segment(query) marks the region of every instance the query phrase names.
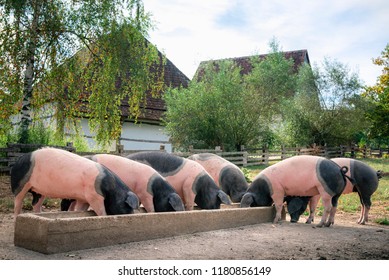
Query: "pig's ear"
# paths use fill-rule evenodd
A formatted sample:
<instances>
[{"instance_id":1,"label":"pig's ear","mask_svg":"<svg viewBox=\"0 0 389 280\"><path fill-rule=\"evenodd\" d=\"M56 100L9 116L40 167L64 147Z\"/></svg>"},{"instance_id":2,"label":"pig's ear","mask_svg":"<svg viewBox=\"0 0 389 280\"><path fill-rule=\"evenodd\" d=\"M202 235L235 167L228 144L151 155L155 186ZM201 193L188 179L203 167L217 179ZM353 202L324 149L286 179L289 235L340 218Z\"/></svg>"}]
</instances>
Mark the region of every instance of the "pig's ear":
<instances>
[{"instance_id":1,"label":"pig's ear","mask_svg":"<svg viewBox=\"0 0 389 280\"><path fill-rule=\"evenodd\" d=\"M125 201L130 207L134 209L138 209L139 207L139 200L137 196L133 193L131 192L127 192L127 196L125 200Z\"/></svg>"},{"instance_id":2,"label":"pig's ear","mask_svg":"<svg viewBox=\"0 0 389 280\"><path fill-rule=\"evenodd\" d=\"M240 207L241 208L245 208L250 207L253 202L254 202L254 198L252 193L248 193L244 194L244 195L241 200Z\"/></svg>"},{"instance_id":3,"label":"pig's ear","mask_svg":"<svg viewBox=\"0 0 389 280\"><path fill-rule=\"evenodd\" d=\"M218 196L221 202L225 204L230 205L231 203L231 201L227 194L221 190L218 191Z\"/></svg>"},{"instance_id":4,"label":"pig's ear","mask_svg":"<svg viewBox=\"0 0 389 280\"><path fill-rule=\"evenodd\" d=\"M290 199L288 203L287 201L287 208L289 213L293 213L298 211L299 210L303 207L303 202L301 198L297 197Z\"/></svg>"},{"instance_id":5,"label":"pig's ear","mask_svg":"<svg viewBox=\"0 0 389 280\"><path fill-rule=\"evenodd\" d=\"M172 193L169 197L169 203L175 211L184 211L185 209L184 205L182 201L182 200L178 194L174 193Z\"/></svg>"}]
</instances>

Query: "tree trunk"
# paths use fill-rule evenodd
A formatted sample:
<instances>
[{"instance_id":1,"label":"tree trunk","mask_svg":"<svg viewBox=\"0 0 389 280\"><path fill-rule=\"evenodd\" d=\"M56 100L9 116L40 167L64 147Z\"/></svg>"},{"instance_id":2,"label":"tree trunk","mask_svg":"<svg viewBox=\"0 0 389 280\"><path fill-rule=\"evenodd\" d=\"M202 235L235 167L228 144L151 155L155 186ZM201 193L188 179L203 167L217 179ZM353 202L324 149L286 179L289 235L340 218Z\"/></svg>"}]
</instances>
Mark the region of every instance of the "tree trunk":
<instances>
[{"instance_id":1,"label":"tree trunk","mask_svg":"<svg viewBox=\"0 0 389 280\"><path fill-rule=\"evenodd\" d=\"M30 39L28 43L26 60L26 69L24 75L24 80L23 99L21 113L21 128L19 142L22 143L27 143L29 138L29 128L32 121L31 114L31 102L33 90L34 77L35 71L35 56L37 47L38 31L38 27L41 5L39 0L33 4L34 11L30 29Z\"/></svg>"}]
</instances>

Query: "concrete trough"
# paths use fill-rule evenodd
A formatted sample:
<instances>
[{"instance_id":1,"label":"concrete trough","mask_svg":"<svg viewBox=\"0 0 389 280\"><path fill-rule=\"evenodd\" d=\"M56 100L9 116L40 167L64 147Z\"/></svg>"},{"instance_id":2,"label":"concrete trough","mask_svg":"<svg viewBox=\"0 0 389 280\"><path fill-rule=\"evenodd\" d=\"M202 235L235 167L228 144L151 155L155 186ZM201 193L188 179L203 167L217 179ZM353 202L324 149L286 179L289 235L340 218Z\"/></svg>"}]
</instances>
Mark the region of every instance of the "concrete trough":
<instances>
[{"instance_id":1,"label":"concrete trough","mask_svg":"<svg viewBox=\"0 0 389 280\"><path fill-rule=\"evenodd\" d=\"M120 244L125 243L170 237L174 236L250 225L272 221L275 215L275 207L239 208L235 205L215 210L199 210L179 212L149 213L137 213L129 215L97 216L93 211L81 212L51 212L35 214L30 213L18 215L15 222L14 245L46 254L51 254ZM286 214L283 210L283 220Z\"/></svg>"}]
</instances>

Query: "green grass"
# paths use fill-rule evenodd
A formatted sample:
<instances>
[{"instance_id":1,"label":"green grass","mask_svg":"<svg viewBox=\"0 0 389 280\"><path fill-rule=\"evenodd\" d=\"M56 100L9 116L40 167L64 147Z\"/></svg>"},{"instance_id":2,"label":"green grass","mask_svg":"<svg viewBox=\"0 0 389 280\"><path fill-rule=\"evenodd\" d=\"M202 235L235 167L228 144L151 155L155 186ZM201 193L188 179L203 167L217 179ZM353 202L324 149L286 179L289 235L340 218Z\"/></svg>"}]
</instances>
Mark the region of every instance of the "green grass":
<instances>
[{"instance_id":1,"label":"green grass","mask_svg":"<svg viewBox=\"0 0 389 280\"><path fill-rule=\"evenodd\" d=\"M370 210L369 215L370 220L380 224L387 225L389 224L389 176L385 176L380 179L378 188L372 197L372 206ZM361 207L359 197L357 193L352 193L350 194L343 195L339 198L338 205L338 210L347 213L355 213L359 214ZM382 158L380 159L357 159L366 163L370 166L376 170L382 170L387 173L389 173L389 158ZM246 168L251 180L261 171L268 166L263 165L259 166L254 166ZM316 211L316 215L321 216L323 211L323 208L320 202ZM307 211L303 215L310 215Z\"/></svg>"},{"instance_id":2,"label":"green grass","mask_svg":"<svg viewBox=\"0 0 389 280\"><path fill-rule=\"evenodd\" d=\"M0 212L7 213L11 212L12 211L14 206L14 202L13 199L7 198L1 198L0 201Z\"/></svg>"},{"instance_id":3,"label":"green grass","mask_svg":"<svg viewBox=\"0 0 389 280\"><path fill-rule=\"evenodd\" d=\"M59 199L45 198L43 203L42 206L43 207L47 209L51 209L60 208L61 199ZM27 200L25 199L23 203L23 209L28 210L32 210L32 200L28 199Z\"/></svg>"},{"instance_id":4,"label":"green grass","mask_svg":"<svg viewBox=\"0 0 389 280\"><path fill-rule=\"evenodd\" d=\"M389 221L388 218L384 217L386 218L378 218L373 221L375 222L382 225L389 225Z\"/></svg>"},{"instance_id":5,"label":"green grass","mask_svg":"<svg viewBox=\"0 0 389 280\"><path fill-rule=\"evenodd\" d=\"M8 213L13 212L14 205L14 201L13 197L11 198L1 198L0 201L0 212L4 213ZM41 206L47 209L59 209L60 207L61 200L60 199L56 199L46 198ZM27 198L24 199L22 208L23 210L32 211L33 207L32 206L32 199L31 199L27 197Z\"/></svg>"}]
</instances>

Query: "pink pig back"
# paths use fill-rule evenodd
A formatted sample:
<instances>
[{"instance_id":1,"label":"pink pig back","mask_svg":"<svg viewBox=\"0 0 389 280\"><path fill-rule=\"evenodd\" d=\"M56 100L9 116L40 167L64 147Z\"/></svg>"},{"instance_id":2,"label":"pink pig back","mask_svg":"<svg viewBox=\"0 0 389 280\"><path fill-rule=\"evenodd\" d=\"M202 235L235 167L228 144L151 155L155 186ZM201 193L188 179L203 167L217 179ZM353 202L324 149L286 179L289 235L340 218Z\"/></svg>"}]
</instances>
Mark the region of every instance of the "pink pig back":
<instances>
[{"instance_id":1,"label":"pink pig back","mask_svg":"<svg viewBox=\"0 0 389 280\"><path fill-rule=\"evenodd\" d=\"M183 201L185 206L186 210L192 210L194 206L195 193L194 193L192 188L195 180L197 176L203 172L206 172L202 166L198 163L194 161L186 159L183 159L184 163L179 171L174 174L169 176L165 176L165 178L172 186L176 191Z\"/></svg>"},{"instance_id":2,"label":"pink pig back","mask_svg":"<svg viewBox=\"0 0 389 280\"><path fill-rule=\"evenodd\" d=\"M99 170L94 162L87 159L71 153L65 152L59 149L44 148L33 152L34 170L29 181L32 186L31 190L39 193L43 192L48 197L66 198L70 197L85 201L86 193L91 190L95 190L95 182L96 178L99 174ZM53 188L53 182L57 185Z\"/></svg>"},{"instance_id":3,"label":"pink pig back","mask_svg":"<svg viewBox=\"0 0 389 280\"><path fill-rule=\"evenodd\" d=\"M266 175L266 176L270 181L272 185L273 191L278 193L283 192L289 196L313 196L319 194L318 189L321 184L317 176L316 168L318 161L322 158L314 156L296 156L277 163L263 170L258 176Z\"/></svg>"},{"instance_id":4,"label":"pink pig back","mask_svg":"<svg viewBox=\"0 0 389 280\"><path fill-rule=\"evenodd\" d=\"M204 160L199 160L196 156L191 159L195 161L198 163L202 166L203 166L206 171L210 174L216 184L220 187L220 180L219 182L220 177L220 173L223 168L227 166L231 166L234 167L236 166L232 164L228 161L222 158L218 157L210 157L209 159L202 161Z\"/></svg>"},{"instance_id":5,"label":"pink pig back","mask_svg":"<svg viewBox=\"0 0 389 280\"><path fill-rule=\"evenodd\" d=\"M154 169L147 165L142 163L119 156L106 154L93 155L92 159L105 166L117 175L131 190L137 194L142 192L147 191L147 185L149 180L153 175L157 173Z\"/></svg>"}]
</instances>

